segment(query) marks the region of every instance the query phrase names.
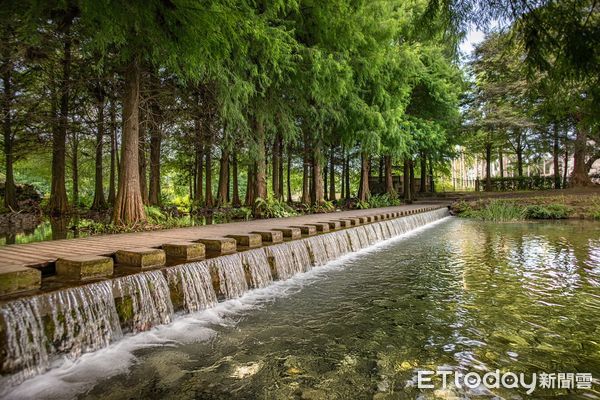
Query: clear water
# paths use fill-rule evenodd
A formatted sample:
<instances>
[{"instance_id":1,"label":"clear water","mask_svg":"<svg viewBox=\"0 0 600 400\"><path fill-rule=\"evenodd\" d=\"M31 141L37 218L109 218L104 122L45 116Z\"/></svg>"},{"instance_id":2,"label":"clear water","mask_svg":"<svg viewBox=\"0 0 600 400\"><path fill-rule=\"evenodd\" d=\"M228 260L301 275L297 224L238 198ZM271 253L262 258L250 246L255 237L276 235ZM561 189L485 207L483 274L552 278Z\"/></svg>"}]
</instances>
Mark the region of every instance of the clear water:
<instances>
[{"instance_id":1,"label":"clear water","mask_svg":"<svg viewBox=\"0 0 600 400\"><path fill-rule=\"evenodd\" d=\"M256 290L209 310L176 320L173 324L132 337L95 354L85 355L74 364L29 380L11 394L15 397L60 398L75 396L97 399L146 398L200 399L350 399L511 398L599 398L600 352L600 223L538 223L496 224L449 218L404 238L391 241L263 289ZM443 367L458 371L566 372L589 372L596 378L591 390L576 391L539 389L531 396L519 389L469 390L455 388L417 389L414 384L418 369L437 369Z\"/></svg>"}]
</instances>

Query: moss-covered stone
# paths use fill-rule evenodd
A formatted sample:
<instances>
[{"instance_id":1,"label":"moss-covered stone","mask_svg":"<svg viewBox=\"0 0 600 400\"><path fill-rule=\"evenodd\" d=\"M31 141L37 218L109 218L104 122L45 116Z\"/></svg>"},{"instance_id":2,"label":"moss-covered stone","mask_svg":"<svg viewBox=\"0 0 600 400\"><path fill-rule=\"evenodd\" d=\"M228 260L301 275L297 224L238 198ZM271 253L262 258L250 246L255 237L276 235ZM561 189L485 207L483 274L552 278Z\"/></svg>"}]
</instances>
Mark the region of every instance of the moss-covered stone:
<instances>
[{"instance_id":1,"label":"moss-covered stone","mask_svg":"<svg viewBox=\"0 0 600 400\"><path fill-rule=\"evenodd\" d=\"M328 232L330 231L329 224L327 223L309 223L306 225L313 226L316 228L317 232L321 232L323 233Z\"/></svg>"},{"instance_id":2,"label":"moss-covered stone","mask_svg":"<svg viewBox=\"0 0 600 400\"><path fill-rule=\"evenodd\" d=\"M164 251L160 249L148 248L133 248L135 249L119 250L115 255L117 263L123 265L137 267L143 269L153 268L163 266L166 261L166 256Z\"/></svg>"},{"instance_id":3,"label":"moss-covered stone","mask_svg":"<svg viewBox=\"0 0 600 400\"><path fill-rule=\"evenodd\" d=\"M251 233L249 234L231 234L226 237L235 239L237 243L237 247L242 249L249 248L256 248L262 246L262 238L260 234Z\"/></svg>"},{"instance_id":4,"label":"moss-covered stone","mask_svg":"<svg viewBox=\"0 0 600 400\"><path fill-rule=\"evenodd\" d=\"M168 260L181 261L191 261L200 260L205 258L205 245L201 243L187 242L178 242L174 243L163 244L162 248L165 252L166 256Z\"/></svg>"},{"instance_id":5,"label":"moss-covered stone","mask_svg":"<svg viewBox=\"0 0 600 400\"><path fill-rule=\"evenodd\" d=\"M31 290L39 289L41 284L41 273L38 269L30 268L20 265L5 265L0 268L0 296Z\"/></svg>"},{"instance_id":6,"label":"moss-covered stone","mask_svg":"<svg viewBox=\"0 0 600 400\"><path fill-rule=\"evenodd\" d=\"M275 231L279 231L282 232L284 239L291 240L293 240L300 239L302 234L300 228L295 228L289 227L287 228L275 228L271 230Z\"/></svg>"},{"instance_id":7,"label":"moss-covered stone","mask_svg":"<svg viewBox=\"0 0 600 400\"><path fill-rule=\"evenodd\" d=\"M270 230L272 231L255 231L251 232L251 233L260 235L263 242L268 242L274 244L283 242L283 232L274 230Z\"/></svg>"},{"instance_id":8,"label":"moss-covered stone","mask_svg":"<svg viewBox=\"0 0 600 400\"><path fill-rule=\"evenodd\" d=\"M237 249L237 243L235 239L231 238L202 238L195 241L204 244L206 251L207 255L222 255L235 253Z\"/></svg>"},{"instance_id":9,"label":"moss-covered stone","mask_svg":"<svg viewBox=\"0 0 600 400\"><path fill-rule=\"evenodd\" d=\"M74 256L58 259L56 263L56 274L61 278L82 281L112 276L113 272L113 260L109 257L82 255L84 256Z\"/></svg>"},{"instance_id":10,"label":"moss-covered stone","mask_svg":"<svg viewBox=\"0 0 600 400\"><path fill-rule=\"evenodd\" d=\"M323 223L328 225L329 229L332 230L340 229L341 227L342 226L340 221L329 221L327 222L323 222Z\"/></svg>"},{"instance_id":11,"label":"moss-covered stone","mask_svg":"<svg viewBox=\"0 0 600 400\"><path fill-rule=\"evenodd\" d=\"M291 226L291 228L295 228L299 229L302 235L309 236L315 235L317 231L316 227L312 225L298 225L296 226Z\"/></svg>"}]
</instances>

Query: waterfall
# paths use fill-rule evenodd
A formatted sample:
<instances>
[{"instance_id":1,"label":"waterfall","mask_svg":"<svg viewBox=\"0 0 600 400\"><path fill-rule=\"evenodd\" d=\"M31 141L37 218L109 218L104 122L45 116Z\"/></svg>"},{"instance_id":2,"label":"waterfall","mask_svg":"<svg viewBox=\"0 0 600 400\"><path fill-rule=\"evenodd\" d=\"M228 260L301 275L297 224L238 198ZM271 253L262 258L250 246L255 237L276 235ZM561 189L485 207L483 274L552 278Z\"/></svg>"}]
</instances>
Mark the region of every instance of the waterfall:
<instances>
[{"instance_id":1,"label":"waterfall","mask_svg":"<svg viewBox=\"0 0 600 400\"><path fill-rule=\"evenodd\" d=\"M304 240L297 240L267 247L266 250L267 257L271 260L276 277L279 280L284 280L289 278L297 273L307 271L311 266L311 260Z\"/></svg>"},{"instance_id":2,"label":"waterfall","mask_svg":"<svg viewBox=\"0 0 600 400\"><path fill-rule=\"evenodd\" d=\"M312 262L311 263L315 266L321 266L327 263L329 259L324 243L323 238L326 235L322 235L305 239L306 245L308 247Z\"/></svg>"},{"instance_id":3,"label":"waterfall","mask_svg":"<svg viewBox=\"0 0 600 400\"><path fill-rule=\"evenodd\" d=\"M207 261L210 267L216 270L219 280L219 293L226 299L230 299L239 297L248 290L248 286L245 273L240 254L235 254L213 258Z\"/></svg>"},{"instance_id":4,"label":"waterfall","mask_svg":"<svg viewBox=\"0 0 600 400\"><path fill-rule=\"evenodd\" d=\"M85 352L93 351L106 346L115 339L120 338L122 334L113 296L111 284L105 281L92 284L54 292L45 296L45 300L50 310L50 315L52 319L53 333L52 341L56 352L68 353L73 358Z\"/></svg>"},{"instance_id":5,"label":"waterfall","mask_svg":"<svg viewBox=\"0 0 600 400\"><path fill-rule=\"evenodd\" d=\"M165 270L169 286L180 292L183 298L183 308L188 312L200 311L213 306L217 303L217 297L214 289L210 272L206 262L202 261L182 265L171 268Z\"/></svg>"},{"instance_id":6,"label":"waterfall","mask_svg":"<svg viewBox=\"0 0 600 400\"><path fill-rule=\"evenodd\" d=\"M350 229L345 232L347 235L351 251L358 251L361 247L360 238L359 238L357 229Z\"/></svg>"},{"instance_id":7,"label":"waterfall","mask_svg":"<svg viewBox=\"0 0 600 400\"><path fill-rule=\"evenodd\" d=\"M4 377L0 380L0 395L3 388L7 388L44 371L49 365L46 337L44 333L44 326L41 315L40 296L29 298L16 300L5 304L0 307L0 315L4 332L4 340L3 345L0 349L2 372L16 372L15 374Z\"/></svg>"},{"instance_id":8,"label":"waterfall","mask_svg":"<svg viewBox=\"0 0 600 400\"><path fill-rule=\"evenodd\" d=\"M51 355L65 354L70 358L75 358L86 352L92 351L105 347L111 342L121 337L121 330L110 283L106 281L67 289L6 303L0 309L5 332L6 341L2 350L2 371L21 371L11 377L13 383L37 374L48 368Z\"/></svg>"},{"instance_id":9,"label":"waterfall","mask_svg":"<svg viewBox=\"0 0 600 400\"><path fill-rule=\"evenodd\" d=\"M273 281L267 256L265 249L260 248L258 249L252 250L241 253L243 264L250 278L252 288L261 288L269 285Z\"/></svg>"},{"instance_id":10,"label":"waterfall","mask_svg":"<svg viewBox=\"0 0 600 400\"><path fill-rule=\"evenodd\" d=\"M118 297L118 302L117 307L121 309L119 315L124 319L123 323L129 326L134 333L150 329L152 327L161 324L171 323L173 311L168 284L162 272L157 270L130 275L113 280L113 288Z\"/></svg>"}]
</instances>

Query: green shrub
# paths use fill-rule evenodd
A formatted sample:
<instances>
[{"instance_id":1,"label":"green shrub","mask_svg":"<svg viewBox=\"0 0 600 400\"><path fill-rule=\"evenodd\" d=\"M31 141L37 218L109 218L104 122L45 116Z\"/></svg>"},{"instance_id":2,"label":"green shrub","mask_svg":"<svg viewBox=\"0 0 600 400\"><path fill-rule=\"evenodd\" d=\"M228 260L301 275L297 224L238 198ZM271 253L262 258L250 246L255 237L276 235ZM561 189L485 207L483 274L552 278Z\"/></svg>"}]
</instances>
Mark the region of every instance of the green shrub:
<instances>
[{"instance_id":1,"label":"green shrub","mask_svg":"<svg viewBox=\"0 0 600 400\"><path fill-rule=\"evenodd\" d=\"M270 197L266 199L257 198L255 202L255 208L260 214L263 218L273 218L288 217L297 215L297 212L284 201L283 201Z\"/></svg>"},{"instance_id":2,"label":"green shrub","mask_svg":"<svg viewBox=\"0 0 600 400\"><path fill-rule=\"evenodd\" d=\"M400 205L400 199L394 194L390 194L386 193L384 194L371 196L368 201L370 208L378 208L383 207L396 206Z\"/></svg>"},{"instance_id":3,"label":"green shrub","mask_svg":"<svg viewBox=\"0 0 600 400\"><path fill-rule=\"evenodd\" d=\"M361 201L359 200L356 204L356 208L361 209L366 209L371 208L370 203L367 201Z\"/></svg>"},{"instance_id":4,"label":"green shrub","mask_svg":"<svg viewBox=\"0 0 600 400\"><path fill-rule=\"evenodd\" d=\"M145 206L146 215L148 222L158 224L160 224L164 222L169 218L166 214L162 212L160 208L155 206Z\"/></svg>"},{"instance_id":5,"label":"green shrub","mask_svg":"<svg viewBox=\"0 0 600 400\"><path fill-rule=\"evenodd\" d=\"M562 204L551 204L549 205L531 205L526 207L524 212L525 218L530 219L563 219L567 218L572 211L572 209Z\"/></svg>"}]
</instances>

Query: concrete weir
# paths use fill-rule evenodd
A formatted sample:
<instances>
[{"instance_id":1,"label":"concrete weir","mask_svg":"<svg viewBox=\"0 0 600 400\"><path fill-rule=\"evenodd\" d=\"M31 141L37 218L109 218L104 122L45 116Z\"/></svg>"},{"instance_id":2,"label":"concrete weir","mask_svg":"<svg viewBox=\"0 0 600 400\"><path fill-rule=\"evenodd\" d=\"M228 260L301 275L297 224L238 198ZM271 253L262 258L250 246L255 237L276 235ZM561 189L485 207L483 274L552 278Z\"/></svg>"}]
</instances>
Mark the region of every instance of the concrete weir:
<instances>
[{"instance_id":1,"label":"concrete weir","mask_svg":"<svg viewBox=\"0 0 600 400\"><path fill-rule=\"evenodd\" d=\"M42 372L49 367L55 358L63 356L73 357L87 351L93 351L119 339L124 332L137 333L157 325L170 323L178 312L198 311L214 306L216 302L235 298L254 288L259 288L327 263L349 253L402 234L448 215L448 208L437 205L414 207L414 215L398 218L379 210L364 210L345 213L344 218L322 223L323 214L304 219L296 218L297 227L273 227L273 220L269 224L241 223L229 225L245 226L248 232L230 233L220 230L218 237L183 236L178 242L172 236L156 247L127 248L115 251L113 257L93 255L62 257L56 261L55 275L42 278L39 269L20 266L3 267L0 277L0 347L0 380L9 376L13 383ZM18 291L39 288L40 284L46 289L15 295ZM60 283L66 280L70 282L61 287ZM276 220L279 225L288 221ZM306 232L304 237L299 237L302 231Z\"/></svg>"}]
</instances>

